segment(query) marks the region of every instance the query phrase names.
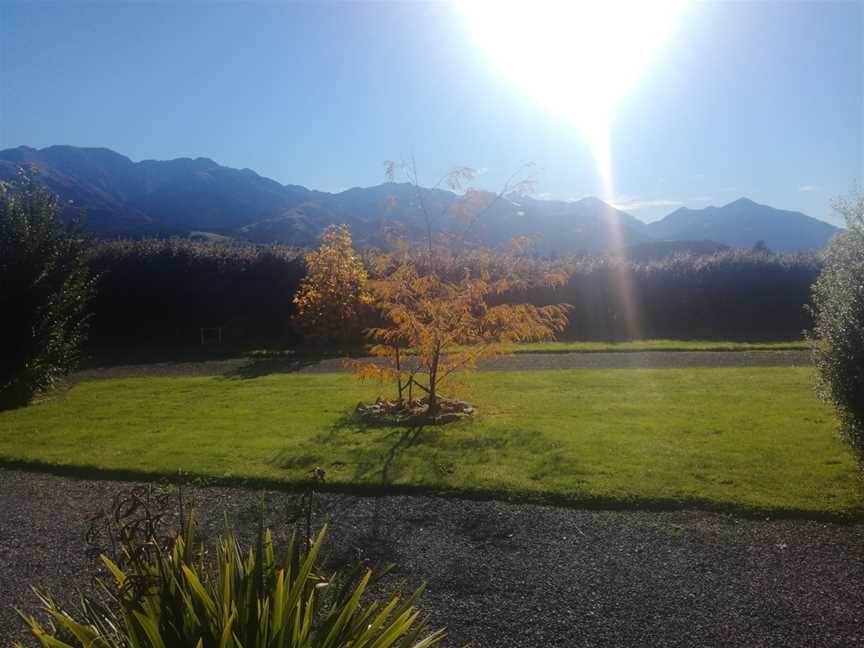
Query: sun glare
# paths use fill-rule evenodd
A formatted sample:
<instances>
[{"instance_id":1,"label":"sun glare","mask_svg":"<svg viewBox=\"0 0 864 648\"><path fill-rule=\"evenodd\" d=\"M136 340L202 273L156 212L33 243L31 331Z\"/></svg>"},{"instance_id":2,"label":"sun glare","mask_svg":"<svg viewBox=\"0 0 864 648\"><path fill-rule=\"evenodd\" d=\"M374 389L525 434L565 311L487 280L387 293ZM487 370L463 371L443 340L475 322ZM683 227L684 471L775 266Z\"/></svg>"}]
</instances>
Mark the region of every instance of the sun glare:
<instances>
[{"instance_id":1,"label":"sun glare","mask_svg":"<svg viewBox=\"0 0 864 648\"><path fill-rule=\"evenodd\" d=\"M669 37L678 20L684 1L678 0L543 1L462 0L459 5L480 47L503 74L549 110L563 115L579 129L590 147L607 195L611 196L612 180L609 132L614 109L645 72Z\"/></svg>"}]
</instances>

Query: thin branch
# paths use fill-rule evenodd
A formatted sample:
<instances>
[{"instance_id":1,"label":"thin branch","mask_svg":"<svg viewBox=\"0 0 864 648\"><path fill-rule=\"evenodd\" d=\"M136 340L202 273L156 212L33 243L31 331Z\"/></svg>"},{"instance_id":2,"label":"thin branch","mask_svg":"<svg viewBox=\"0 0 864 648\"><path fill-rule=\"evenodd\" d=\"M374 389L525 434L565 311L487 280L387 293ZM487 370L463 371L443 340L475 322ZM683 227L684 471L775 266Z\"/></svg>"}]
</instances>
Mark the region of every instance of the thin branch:
<instances>
[{"instance_id":1,"label":"thin branch","mask_svg":"<svg viewBox=\"0 0 864 648\"><path fill-rule=\"evenodd\" d=\"M468 223L461 234L461 238L466 238L476 222L477 222L511 190L513 180L527 168L533 165L530 163L524 163L513 173L507 179L502 187L489 204L485 207Z\"/></svg>"},{"instance_id":2,"label":"thin branch","mask_svg":"<svg viewBox=\"0 0 864 648\"><path fill-rule=\"evenodd\" d=\"M432 265L433 249L431 216L427 208L423 198L418 176L415 157L412 152L411 161L411 181L414 187L416 196L419 204L424 215L427 229L427 240L429 257L430 269Z\"/></svg>"}]
</instances>

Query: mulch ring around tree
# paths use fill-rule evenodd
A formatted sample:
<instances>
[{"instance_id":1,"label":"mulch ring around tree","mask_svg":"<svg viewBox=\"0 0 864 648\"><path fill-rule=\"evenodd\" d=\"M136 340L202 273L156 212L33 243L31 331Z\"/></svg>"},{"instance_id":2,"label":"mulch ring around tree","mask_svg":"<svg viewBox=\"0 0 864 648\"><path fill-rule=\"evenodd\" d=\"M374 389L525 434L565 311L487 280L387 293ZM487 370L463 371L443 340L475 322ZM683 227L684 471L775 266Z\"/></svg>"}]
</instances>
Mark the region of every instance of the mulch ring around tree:
<instances>
[{"instance_id":1,"label":"mulch ring around tree","mask_svg":"<svg viewBox=\"0 0 864 648\"><path fill-rule=\"evenodd\" d=\"M408 426L431 425L442 425L468 419L476 415L476 408L466 401L447 398L439 398L436 414L428 413L428 397L411 400L389 400L378 397L375 402L370 404L358 403L355 409L355 417L366 424L385 426L389 425Z\"/></svg>"}]
</instances>

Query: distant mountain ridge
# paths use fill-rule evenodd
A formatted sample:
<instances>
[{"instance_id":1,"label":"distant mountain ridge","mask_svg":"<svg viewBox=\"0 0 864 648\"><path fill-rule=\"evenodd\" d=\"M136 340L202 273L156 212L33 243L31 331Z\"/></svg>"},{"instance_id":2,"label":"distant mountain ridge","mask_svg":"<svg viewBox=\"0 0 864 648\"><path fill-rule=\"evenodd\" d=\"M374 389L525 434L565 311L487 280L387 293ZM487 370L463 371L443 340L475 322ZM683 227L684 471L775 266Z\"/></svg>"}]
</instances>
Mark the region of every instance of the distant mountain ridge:
<instances>
[{"instance_id":1,"label":"distant mountain ridge","mask_svg":"<svg viewBox=\"0 0 864 648\"><path fill-rule=\"evenodd\" d=\"M747 198L741 198L721 207L711 206L696 210L682 207L663 218L647 225L648 232L657 240L710 240L734 247L750 247L757 241L764 241L769 249L788 252L817 249L822 247L840 230L836 227L798 212L782 210L759 204Z\"/></svg>"},{"instance_id":2,"label":"distant mountain ridge","mask_svg":"<svg viewBox=\"0 0 864 648\"><path fill-rule=\"evenodd\" d=\"M323 228L332 223L349 223L356 241L363 244L381 243L387 221L398 221L410 235L422 235L423 221L413 185L392 183L334 193L321 192L295 185L284 185L249 170L225 167L207 158L180 158L166 161L146 160L137 163L109 149L55 146L39 149L24 146L0 151L0 180L12 180L20 167L36 166L38 179L60 196L70 214L81 207L86 210L88 227L104 236L185 235L202 232L257 242L281 242L301 246L314 244ZM695 210L683 208L650 225L593 197L570 202L537 199L520 195L509 195L496 202L472 231L484 244L502 243L516 236L537 236L541 252L560 255L608 251L619 252L640 244L667 241L709 241L734 247L750 247L759 239L775 251L815 250L823 246L839 229L800 213L778 210L743 199L724 206ZM423 199L432 214L443 213L459 196L449 191L423 188ZM441 222L440 227L458 226L452 222Z\"/></svg>"}]
</instances>

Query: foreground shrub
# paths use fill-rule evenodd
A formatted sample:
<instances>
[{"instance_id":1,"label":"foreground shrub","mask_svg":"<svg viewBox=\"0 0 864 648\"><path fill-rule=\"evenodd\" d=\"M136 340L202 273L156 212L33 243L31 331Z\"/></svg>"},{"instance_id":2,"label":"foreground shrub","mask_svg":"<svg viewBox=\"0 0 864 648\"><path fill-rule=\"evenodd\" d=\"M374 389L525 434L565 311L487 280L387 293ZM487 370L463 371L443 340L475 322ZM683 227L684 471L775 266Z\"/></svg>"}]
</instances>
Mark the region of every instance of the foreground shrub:
<instances>
[{"instance_id":1,"label":"foreground shrub","mask_svg":"<svg viewBox=\"0 0 864 648\"><path fill-rule=\"evenodd\" d=\"M858 193L850 199L841 201L835 207L846 219L848 230L833 240L826 253L826 265L813 290L813 304L816 320L813 336L815 361L819 374L819 386L822 396L835 405L841 420L845 437L856 451L860 462L864 465L864 193Z\"/></svg>"},{"instance_id":2,"label":"foreground shrub","mask_svg":"<svg viewBox=\"0 0 864 648\"><path fill-rule=\"evenodd\" d=\"M79 610L74 613L47 594L39 594L50 622L45 627L33 617L24 617L31 631L44 648L348 648L427 648L444 638L441 630L422 637L428 623L415 606L423 588L402 600L398 594L383 602L362 600L373 573L339 573L325 577L315 566L324 538L324 529L306 552L299 543L290 542L283 559L277 561L270 532L259 529L256 548L245 553L230 531L221 539L215 559L209 559L203 550L195 557L191 519L185 533L177 537L169 548L161 548L155 536L143 544L131 544L124 547L123 569L103 555L102 559L114 580L99 583L110 599L104 604L85 597Z\"/></svg>"},{"instance_id":3,"label":"foreground shrub","mask_svg":"<svg viewBox=\"0 0 864 648\"><path fill-rule=\"evenodd\" d=\"M87 264L88 244L77 222L65 226L60 219L60 207L55 196L22 173L19 184L0 186L0 312L2 319L0 340L0 407L16 406L28 403L37 391L50 387L62 376L74 368L86 332L88 303L93 293L93 284Z\"/></svg>"}]
</instances>

